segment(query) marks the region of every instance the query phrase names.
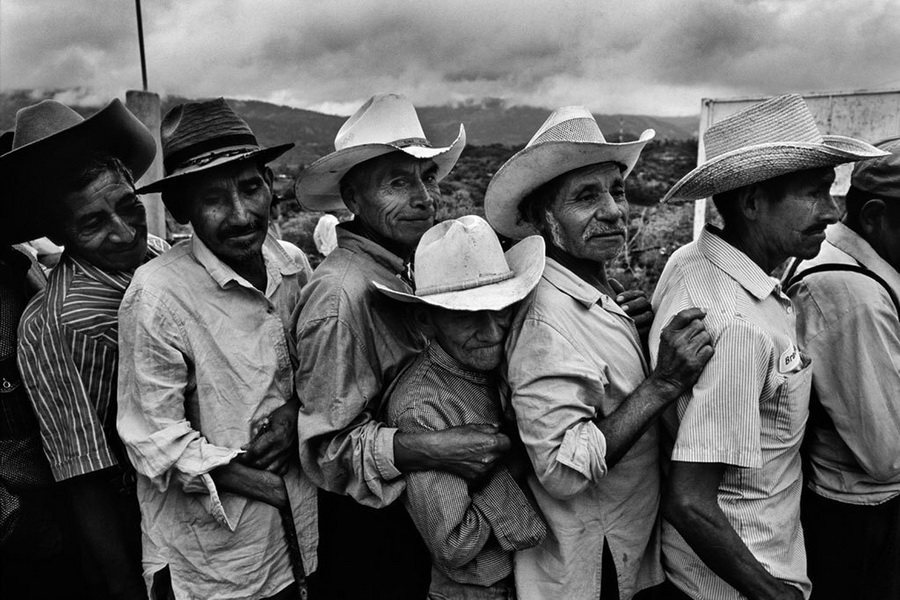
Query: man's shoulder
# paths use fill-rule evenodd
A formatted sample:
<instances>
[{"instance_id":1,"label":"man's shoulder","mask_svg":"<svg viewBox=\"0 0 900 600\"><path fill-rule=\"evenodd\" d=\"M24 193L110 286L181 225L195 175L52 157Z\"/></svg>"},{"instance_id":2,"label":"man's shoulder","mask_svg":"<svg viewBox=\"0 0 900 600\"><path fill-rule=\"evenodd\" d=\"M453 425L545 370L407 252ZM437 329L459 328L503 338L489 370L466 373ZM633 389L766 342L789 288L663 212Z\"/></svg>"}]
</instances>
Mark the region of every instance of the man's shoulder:
<instances>
[{"instance_id":1,"label":"man's shoulder","mask_svg":"<svg viewBox=\"0 0 900 600\"><path fill-rule=\"evenodd\" d=\"M184 269L189 265L198 265L191 252L189 242L181 242L139 267L136 271L129 287L129 293L140 290L157 290L167 288L167 284L178 278L184 280L185 276Z\"/></svg>"},{"instance_id":2,"label":"man's shoulder","mask_svg":"<svg viewBox=\"0 0 900 600\"><path fill-rule=\"evenodd\" d=\"M366 256L346 251L339 248L327 257L316 269L302 290L300 303L303 307L300 317L302 321L330 316L337 316L348 311L360 310L369 311L371 305L375 300L377 292L373 284L373 269L365 261L374 262Z\"/></svg>"}]
</instances>

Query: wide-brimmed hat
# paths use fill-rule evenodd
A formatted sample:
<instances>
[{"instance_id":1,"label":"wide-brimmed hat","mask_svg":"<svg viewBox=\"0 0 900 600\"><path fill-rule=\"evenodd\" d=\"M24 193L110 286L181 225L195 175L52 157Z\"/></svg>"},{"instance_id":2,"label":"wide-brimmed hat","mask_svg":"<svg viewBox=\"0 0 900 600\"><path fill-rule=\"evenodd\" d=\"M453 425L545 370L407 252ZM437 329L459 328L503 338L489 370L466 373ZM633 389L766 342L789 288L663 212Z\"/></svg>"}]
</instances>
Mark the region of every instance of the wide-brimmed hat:
<instances>
[{"instance_id":1,"label":"wide-brimmed hat","mask_svg":"<svg viewBox=\"0 0 900 600\"><path fill-rule=\"evenodd\" d=\"M99 154L106 154L121 160L136 180L146 172L156 155L156 144L151 133L118 99L114 99L105 107L86 119L70 108L54 100L45 100L19 110L16 115L16 122L10 151L0 155L0 182L3 198L3 217L0 221L0 239L7 243L25 241L46 235L46 214L41 204L53 200L40 193L47 173L57 178L60 173L71 173Z\"/></svg>"},{"instance_id":2,"label":"wide-brimmed hat","mask_svg":"<svg viewBox=\"0 0 900 600\"><path fill-rule=\"evenodd\" d=\"M706 160L676 183L663 198L661 202L697 200L789 173L885 156L886 153L865 142L844 136L821 134L804 100L799 95L791 94L776 97L749 107L710 126L704 134Z\"/></svg>"},{"instance_id":3,"label":"wide-brimmed hat","mask_svg":"<svg viewBox=\"0 0 900 600\"><path fill-rule=\"evenodd\" d=\"M160 129L165 177L139 189L138 193L159 192L183 182L191 176L232 163L252 159L264 163L270 162L294 146L290 143L265 148L261 147L249 126L227 103L222 97L211 100L179 104L172 108L163 119ZM165 194L163 199L172 214L178 218L182 211L178 207L168 206L174 200Z\"/></svg>"},{"instance_id":4,"label":"wide-brimmed hat","mask_svg":"<svg viewBox=\"0 0 900 600\"><path fill-rule=\"evenodd\" d=\"M555 110L541 126L525 147L506 162L492 178L485 196L485 211L487 219L498 232L507 237L518 239L537 233L533 225L522 220L518 208L523 198L542 185L565 173L590 165L608 162L620 164L624 178L630 173L646 143L656 135L653 129L645 130L637 141L618 143L607 142L593 116L587 108L580 106L569 106Z\"/></svg>"},{"instance_id":5,"label":"wide-brimmed hat","mask_svg":"<svg viewBox=\"0 0 900 600\"><path fill-rule=\"evenodd\" d=\"M439 223L426 232L417 246L415 257L415 295L397 291L377 282L373 282L380 291L393 299L410 303L421 303L453 310L477 311L484 310L500 310L521 300L536 286L543 272L545 260L544 240L536 235L524 239L504 253L497 236L485 220L475 214Z\"/></svg>"},{"instance_id":6,"label":"wide-brimmed hat","mask_svg":"<svg viewBox=\"0 0 900 600\"><path fill-rule=\"evenodd\" d=\"M318 211L331 211L346 208L340 195L339 184L342 177L353 167L363 162L398 150L418 159L432 159L437 165L437 179L441 180L448 174L457 161L465 145L466 140L464 126L460 125L458 136L449 146L435 148L426 138L414 107L405 96L397 94L376 94L365 103L342 125L335 138L335 151L317 160L300 173L295 182L295 192L298 202L307 209Z\"/></svg>"}]
</instances>

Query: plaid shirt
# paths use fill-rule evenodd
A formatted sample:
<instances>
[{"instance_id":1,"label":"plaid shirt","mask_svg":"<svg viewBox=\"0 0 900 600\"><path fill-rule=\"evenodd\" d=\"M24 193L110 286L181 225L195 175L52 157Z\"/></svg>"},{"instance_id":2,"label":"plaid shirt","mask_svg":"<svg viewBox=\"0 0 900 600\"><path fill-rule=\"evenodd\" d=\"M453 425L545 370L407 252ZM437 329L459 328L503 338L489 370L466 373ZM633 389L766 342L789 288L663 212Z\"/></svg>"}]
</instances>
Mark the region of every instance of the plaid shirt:
<instances>
[{"instance_id":1,"label":"plaid shirt","mask_svg":"<svg viewBox=\"0 0 900 600\"><path fill-rule=\"evenodd\" d=\"M50 274L45 291L34 297L26 309L19 326L18 364L40 425L43 445L55 479L59 481L118 465L130 469L115 428L118 345L118 308L134 272L108 272L66 253ZM145 262L169 248L165 241L148 235L148 251Z\"/></svg>"},{"instance_id":2,"label":"plaid shirt","mask_svg":"<svg viewBox=\"0 0 900 600\"><path fill-rule=\"evenodd\" d=\"M434 566L456 582L488 587L512 573L512 551L533 547L545 538L546 528L543 521L505 467L499 467L483 487L471 492L466 481L451 473L439 471L412 472L406 475L405 505L432 554ZM466 370L436 343L432 343L401 376L388 400L387 423L403 431L437 431L460 425L481 423L501 425L503 411L496 381L483 374Z\"/></svg>"}]
</instances>

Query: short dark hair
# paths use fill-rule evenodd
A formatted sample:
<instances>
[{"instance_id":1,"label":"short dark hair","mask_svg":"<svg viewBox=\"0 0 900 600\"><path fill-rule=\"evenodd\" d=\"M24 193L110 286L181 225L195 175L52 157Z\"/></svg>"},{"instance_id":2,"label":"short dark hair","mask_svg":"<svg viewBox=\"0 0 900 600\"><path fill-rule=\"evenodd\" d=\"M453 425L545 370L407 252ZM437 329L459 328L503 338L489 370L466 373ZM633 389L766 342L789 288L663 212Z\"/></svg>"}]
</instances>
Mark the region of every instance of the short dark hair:
<instances>
[{"instance_id":1,"label":"short dark hair","mask_svg":"<svg viewBox=\"0 0 900 600\"><path fill-rule=\"evenodd\" d=\"M753 183L713 195L712 199L717 211L721 217L725 227L736 227L739 221L739 215L738 200L740 195L754 186L762 189L768 199L776 203L781 202L784 198L784 194L788 182L794 173L789 173L762 181Z\"/></svg>"},{"instance_id":2,"label":"short dark hair","mask_svg":"<svg viewBox=\"0 0 900 600\"><path fill-rule=\"evenodd\" d=\"M566 173L556 177L536 188L527 194L520 202L518 208L518 217L519 221L531 224L540 231L545 222L545 214L556 199Z\"/></svg>"}]
</instances>

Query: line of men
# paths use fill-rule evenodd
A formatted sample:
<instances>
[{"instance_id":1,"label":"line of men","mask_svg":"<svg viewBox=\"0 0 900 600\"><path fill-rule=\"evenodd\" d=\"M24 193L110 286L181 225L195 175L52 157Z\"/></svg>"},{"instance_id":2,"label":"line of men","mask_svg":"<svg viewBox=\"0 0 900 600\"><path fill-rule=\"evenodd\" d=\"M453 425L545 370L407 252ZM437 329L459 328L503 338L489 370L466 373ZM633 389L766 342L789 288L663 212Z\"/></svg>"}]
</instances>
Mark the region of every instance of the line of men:
<instances>
[{"instance_id":1,"label":"line of men","mask_svg":"<svg viewBox=\"0 0 900 600\"><path fill-rule=\"evenodd\" d=\"M25 308L18 331L18 373L30 397L50 471L67 498L65 512L92 575L90 597L135 598L598 598L900 598L900 274L900 143L877 147L849 138L821 135L801 97L782 95L712 125L704 137L707 160L672 187L664 202L712 197L723 222L671 256L652 299L625 289L606 273L626 238L625 181L654 132L627 143L607 143L589 111L580 107L559 108L494 176L485 196L485 214L434 224L439 187L465 146L465 128L448 147L431 146L408 99L388 93L370 98L338 131L334 151L306 168L294 184L298 202L311 211L350 210L356 218L337 227L337 246L313 273L303 252L267 232L273 175L266 165L292 146L260 147L248 125L222 100L179 104L161 122L164 179L134 189L157 152L152 136L117 100L87 120L52 100L19 110L11 150L0 158L4 204L0 235L5 246L44 235L67 248L43 289ZM158 191L173 218L193 226L193 238L172 248L148 235L139 193ZM857 161L843 221L830 194L835 165ZM783 285L770 275L789 257L799 257ZM515 243L504 253L497 233Z\"/></svg>"}]
</instances>

